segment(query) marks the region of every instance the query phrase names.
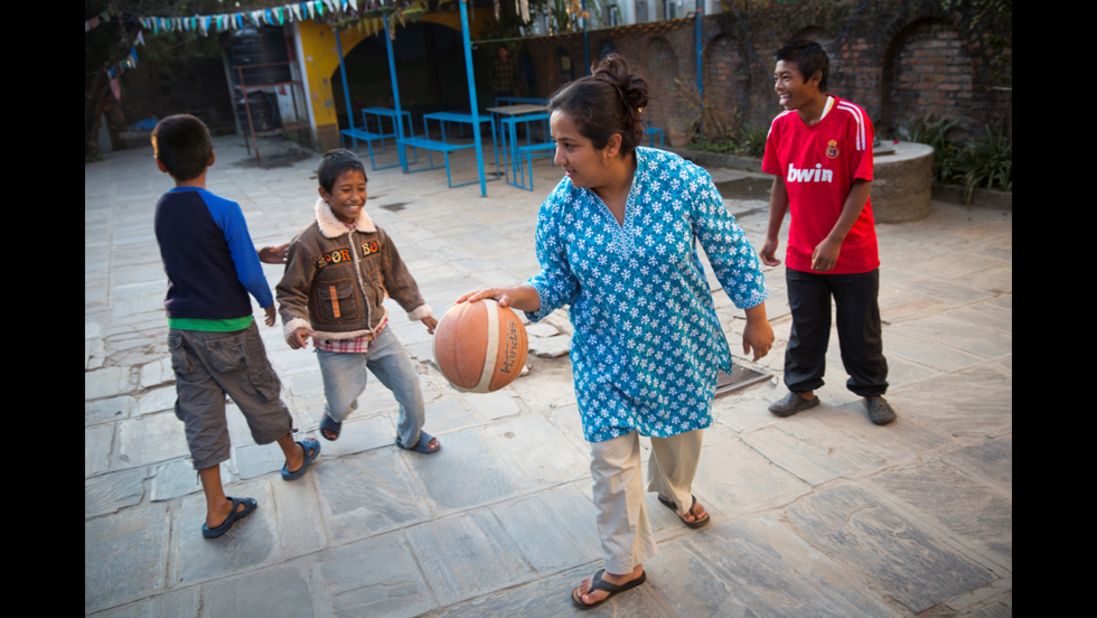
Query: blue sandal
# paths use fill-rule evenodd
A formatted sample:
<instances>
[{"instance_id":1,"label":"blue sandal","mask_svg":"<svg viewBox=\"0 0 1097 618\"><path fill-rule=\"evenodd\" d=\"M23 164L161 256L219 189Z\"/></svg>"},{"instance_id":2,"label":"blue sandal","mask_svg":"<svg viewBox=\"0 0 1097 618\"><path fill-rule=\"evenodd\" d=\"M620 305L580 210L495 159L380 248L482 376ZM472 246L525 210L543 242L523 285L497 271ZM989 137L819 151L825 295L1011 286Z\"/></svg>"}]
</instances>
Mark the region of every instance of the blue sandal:
<instances>
[{"instance_id":1,"label":"blue sandal","mask_svg":"<svg viewBox=\"0 0 1097 618\"><path fill-rule=\"evenodd\" d=\"M320 444L317 440L311 439L307 439L302 441L298 441L297 444L301 445L305 455L304 461L298 470L291 472L288 469L288 462L284 464L281 470L282 478L287 481L298 479L305 474L310 464L316 460L320 453Z\"/></svg>"},{"instance_id":2,"label":"blue sandal","mask_svg":"<svg viewBox=\"0 0 1097 618\"><path fill-rule=\"evenodd\" d=\"M325 413L323 418L320 423L319 427L321 436L330 441L335 441L340 437L342 422L337 422ZM328 437L326 432L328 432L335 437Z\"/></svg>"},{"instance_id":3,"label":"blue sandal","mask_svg":"<svg viewBox=\"0 0 1097 618\"><path fill-rule=\"evenodd\" d=\"M441 446L440 442L433 448L426 446L435 438L422 429L420 432L420 437L416 445L412 447L405 446L401 441L399 436L396 437L395 444L402 449L415 451L420 453L431 454L438 452L440 450Z\"/></svg>"},{"instance_id":4,"label":"blue sandal","mask_svg":"<svg viewBox=\"0 0 1097 618\"><path fill-rule=\"evenodd\" d=\"M252 498L237 498L226 496L232 505L232 511L221 525L211 528L209 528L205 522L202 526L202 534L204 538L209 539L220 537L233 527L236 521L240 520L249 515L257 508L257 502ZM242 503L244 507L242 510L239 508Z\"/></svg>"}]
</instances>

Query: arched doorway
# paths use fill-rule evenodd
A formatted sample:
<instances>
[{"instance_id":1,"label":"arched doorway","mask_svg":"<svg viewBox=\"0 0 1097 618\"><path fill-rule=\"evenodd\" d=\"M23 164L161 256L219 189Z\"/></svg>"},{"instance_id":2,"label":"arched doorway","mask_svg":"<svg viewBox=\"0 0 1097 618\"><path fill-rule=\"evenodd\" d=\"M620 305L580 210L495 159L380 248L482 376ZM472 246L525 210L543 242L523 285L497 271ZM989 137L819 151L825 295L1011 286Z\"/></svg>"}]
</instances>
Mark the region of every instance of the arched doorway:
<instances>
[{"instance_id":1,"label":"arched doorway","mask_svg":"<svg viewBox=\"0 0 1097 618\"><path fill-rule=\"evenodd\" d=\"M928 114L932 114L935 119L950 119L957 122L957 139L964 138L963 133L971 134L978 125L973 94L973 65L959 34L949 23L939 20L928 19L915 22L897 34L888 49L885 59L883 77L883 106L880 125L893 136L904 128L908 129Z\"/></svg>"}]
</instances>

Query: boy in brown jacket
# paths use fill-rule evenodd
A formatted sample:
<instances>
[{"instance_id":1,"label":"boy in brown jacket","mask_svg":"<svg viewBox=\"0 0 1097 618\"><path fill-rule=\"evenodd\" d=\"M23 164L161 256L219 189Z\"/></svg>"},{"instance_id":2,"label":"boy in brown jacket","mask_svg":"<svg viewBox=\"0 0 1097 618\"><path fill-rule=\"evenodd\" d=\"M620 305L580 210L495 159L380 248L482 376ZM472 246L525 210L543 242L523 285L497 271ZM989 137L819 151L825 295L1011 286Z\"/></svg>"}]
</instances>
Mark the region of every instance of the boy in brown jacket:
<instances>
[{"instance_id":1,"label":"boy in brown jacket","mask_svg":"<svg viewBox=\"0 0 1097 618\"><path fill-rule=\"evenodd\" d=\"M396 444L402 448L430 454L441 449L438 441L421 429L424 422L424 406L418 378L406 350L389 327L383 301L391 295L408 313L409 320L421 320L431 334L437 323L390 238L363 210L367 199L365 167L354 153L342 148L326 152L318 170L319 198L315 204L315 221L290 243L285 274L276 289L287 342L294 349L304 348L310 336L321 366L327 407L320 428L323 438L334 441L340 436L342 422L357 405L357 397L365 390L368 369L395 395L400 407Z\"/></svg>"}]
</instances>

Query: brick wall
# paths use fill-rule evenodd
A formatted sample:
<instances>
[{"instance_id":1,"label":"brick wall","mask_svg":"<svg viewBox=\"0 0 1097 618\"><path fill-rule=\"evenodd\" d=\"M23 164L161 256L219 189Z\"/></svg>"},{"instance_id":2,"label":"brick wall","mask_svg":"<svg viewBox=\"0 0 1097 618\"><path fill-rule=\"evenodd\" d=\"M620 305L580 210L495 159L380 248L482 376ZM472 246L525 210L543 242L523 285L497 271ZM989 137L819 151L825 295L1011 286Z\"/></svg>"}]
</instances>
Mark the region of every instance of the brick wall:
<instances>
[{"instance_id":1,"label":"brick wall","mask_svg":"<svg viewBox=\"0 0 1097 618\"><path fill-rule=\"evenodd\" d=\"M970 16L942 10L939 3L927 0L882 0L872 2L806 0L800 3L732 3L731 10L703 18L705 94L723 100L729 109L737 108L746 122L755 128L765 127L780 110L772 88L773 53L786 41L797 35L807 35L822 43L831 58L830 91L864 106L884 137L893 137L895 129L929 112L956 120L964 127L973 130L1008 119L1012 93L1000 89L1012 80L1001 78L1011 52L1011 32L987 33L970 28ZM592 57L606 39L652 82L649 122L664 129L673 144L679 145L696 116L675 94L674 77L692 85L695 81L695 46L692 20L637 25L589 33ZM538 95L546 97L571 78L555 68L557 47L566 48L574 64L574 77L582 76L582 35L576 34L560 37L532 39L525 43L537 66Z\"/></svg>"},{"instance_id":2,"label":"brick wall","mask_svg":"<svg viewBox=\"0 0 1097 618\"><path fill-rule=\"evenodd\" d=\"M889 83L885 93L888 101L889 120L895 128L907 126L931 112L936 118L950 118L956 120L960 126L970 132L980 125L982 113L976 108L973 93L973 64L961 41L960 36L949 24L937 21L922 21L913 25L899 35L893 46L892 54L884 60Z\"/></svg>"}]
</instances>

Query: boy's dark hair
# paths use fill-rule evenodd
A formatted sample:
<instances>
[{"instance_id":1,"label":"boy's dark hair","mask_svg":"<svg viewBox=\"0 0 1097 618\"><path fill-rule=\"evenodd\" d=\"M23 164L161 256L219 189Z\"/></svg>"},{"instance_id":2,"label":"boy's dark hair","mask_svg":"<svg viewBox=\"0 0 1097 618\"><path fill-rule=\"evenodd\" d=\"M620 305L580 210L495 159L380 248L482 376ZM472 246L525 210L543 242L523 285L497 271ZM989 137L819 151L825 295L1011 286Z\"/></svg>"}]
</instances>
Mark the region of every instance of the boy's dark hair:
<instances>
[{"instance_id":1,"label":"boy's dark hair","mask_svg":"<svg viewBox=\"0 0 1097 618\"><path fill-rule=\"evenodd\" d=\"M176 114L160 120L152 132L151 139L155 158L161 162L175 180L184 181L196 178L205 170L213 151L211 136L207 126L198 118L189 114Z\"/></svg>"},{"instance_id":2,"label":"boy's dark hair","mask_svg":"<svg viewBox=\"0 0 1097 618\"><path fill-rule=\"evenodd\" d=\"M829 59L823 47L817 42L805 39L797 39L789 42L775 53L775 59L779 61L792 62L796 64L804 80L808 81L817 72L821 72L822 76L819 85L819 90L825 92L827 88L829 68Z\"/></svg>"},{"instance_id":3,"label":"boy's dark hair","mask_svg":"<svg viewBox=\"0 0 1097 618\"><path fill-rule=\"evenodd\" d=\"M359 171L368 180L364 166L360 159L350 150L339 148L325 152L317 171L318 183L326 192L331 193L335 183L342 174L348 171Z\"/></svg>"},{"instance_id":4,"label":"boy's dark hair","mask_svg":"<svg viewBox=\"0 0 1097 618\"><path fill-rule=\"evenodd\" d=\"M605 148L610 137L616 132L622 135L621 154L627 154L643 141L644 133L643 111L648 101L648 84L642 76L630 72L626 59L619 53L610 53L592 67L592 75L581 78L563 87L554 94L549 103L549 112L559 110L567 114L575 123L581 135L591 140L593 146L597 149Z\"/></svg>"}]
</instances>

